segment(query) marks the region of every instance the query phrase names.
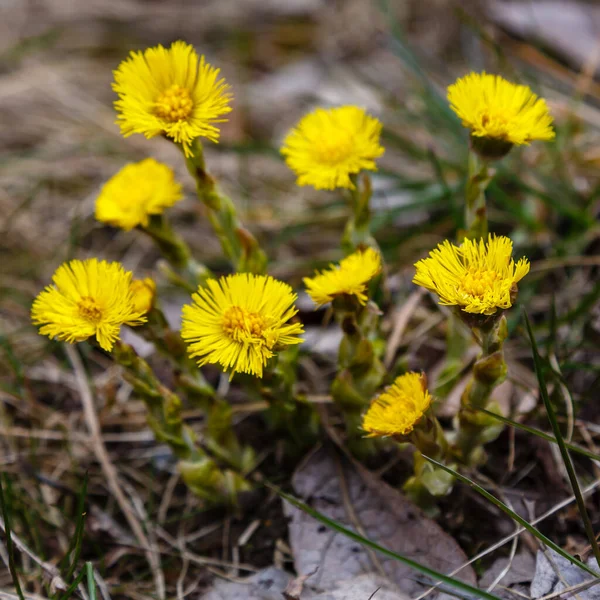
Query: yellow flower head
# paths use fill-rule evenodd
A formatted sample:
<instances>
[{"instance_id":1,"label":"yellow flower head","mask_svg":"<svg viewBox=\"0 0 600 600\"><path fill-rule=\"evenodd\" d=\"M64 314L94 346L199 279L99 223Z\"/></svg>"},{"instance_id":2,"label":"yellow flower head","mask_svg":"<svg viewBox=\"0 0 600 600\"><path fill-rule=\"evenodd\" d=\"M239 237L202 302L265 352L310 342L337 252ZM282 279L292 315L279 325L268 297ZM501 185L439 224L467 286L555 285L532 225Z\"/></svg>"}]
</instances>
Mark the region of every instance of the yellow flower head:
<instances>
[{"instance_id":1,"label":"yellow flower head","mask_svg":"<svg viewBox=\"0 0 600 600\"><path fill-rule=\"evenodd\" d=\"M497 75L484 73L471 73L459 79L448 88L448 98L451 108L460 118L464 126L470 129L471 135L477 138L487 138L524 146L534 140L551 140L556 136L552 126L553 121L545 100L534 94L528 86L514 84Z\"/></svg>"},{"instance_id":2,"label":"yellow flower head","mask_svg":"<svg viewBox=\"0 0 600 600\"><path fill-rule=\"evenodd\" d=\"M456 306L468 313L492 315L499 309L511 308L517 284L529 271L530 265L526 258L521 258L516 264L512 257L512 242L508 237L490 235L486 243L483 239L477 241L466 239L459 247L446 240L430 253L428 258L420 260L415 264L416 272L413 282L437 294L441 305Z\"/></svg>"},{"instance_id":3,"label":"yellow flower head","mask_svg":"<svg viewBox=\"0 0 600 600\"><path fill-rule=\"evenodd\" d=\"M135 308L130 286L132 278L131 272L125 271L121 263L100 261L94 258L83 261L73 260L60 266L53 276L53 284L46 287L36 298L32 307L32 322L36 325L41 325L40 334L71 343L83 341L91 336L95 335L100 347L109 352L118 339L121 325L139 325L146 321L143 313Z\"/></svg>"},{"instance_id":4,"label":"yellow flower head","mask_svg":"<svg viewBox=\"0 0 600 600\"><path fill-rule=\"evenodd\" d=\"M382 266L380 253L370 247L363 250L357 251L342 260L339 265L330 265L329 269L317 274L311 278L304 278L304 282L307 292L313 301L318 306L331 302L336 296L345 295L355 296L362 305L366 304L368 299L367 292L367 287L370 280L381 272Z\"/></svg>"},{"instance_id":5,"label":"yellow flower head","mask_svg":"<svg viewBox=\"0 0 600 600\"><path fill-rule=\"evenodd\" d=\"M424 374L412 372L396 378L393 384L384 390L379 396L375 397L363 418L363 430L371 437L401 436L408 435L423 416L431 404L431 397L428 391Z\"/></svg>"},{"instance_id":6,"label":"yellow flower head","mask_svg":"<svg viewBox=\"0 0 600 600\"><path fill-rule=\"evenodd\" d=\"M96 201L95 215L97 220L128 231L139 225L147 226L151 215L161 214L165 208L172 206L183 198L182 187L175 179L173 171L167 166L151 158L135 163L127 164L104 185Z\"/></svg>"},{"instance_id":7,"label":"yellow flower head","mask_svg":"<svg viewBox=\"0 0 600 600\"><path fill-rule=\"evenodd\" d=\"M382 125L377 119L366 114L364 110L355 106L344 106L339 108L327 109L319 108L302 118L295 128L288 134L281 149L287 164L298 176L297 184L301 186L310 185L317 189L354 188L350 175L358 173L362 170L376 171L375 160L385 152L379 141Z\"/></svg>"},{"instance_id":8,"label":"yellow flower head","mask_svg":"<svg viewBox=\"0 0 600 600\"><path fill-rule=\"evenodd\" d=\"M302 339L296 336L304 332L301 323L287 323L298 312L294 305L296 297L290 286L269 276L242 273L210 280L192 296L193 304L183 306L182 338L187 342L190 356L197 358L199 366L209 363L218 364L232 376L236 372L248 373L259 377L263 376L263 368L278 346L302 343Z\"/></svg>"},{"instance_id":9,"label":"yellow flower head","mask_svg":"<svg viewBox=\"0 0 600 600\"><path fill-rule=\"evenodd\" d=\"M191 156L190 144L196 138L205 137L214 142L218 141L220 131L214 124L227 121L221 117L231 111L229 104L231 100L230 88L223 79L219 79L219 70L205 62L204 56L199 57L192 46L182 41L176 41L167 49L160 45L141 52L133 52L114 72L113 90L120 96L115 105L122 134L126 137L134 133L142 133L148 138L164 134L183 146L186 156Z\"/></svg>"},{"instance_id":10,"label":"yellow flower head","mask_svg":"<svg viewBox=\"0 0 600 600\"><path fill-rule=\"evenodd\" d=\"M146 314L153 308L156 295L156 283L150 278L146 278L142 279L135 279L131 282L130 289L132 295L135 311L144 314Z\"/></svg>"}]
</instances>

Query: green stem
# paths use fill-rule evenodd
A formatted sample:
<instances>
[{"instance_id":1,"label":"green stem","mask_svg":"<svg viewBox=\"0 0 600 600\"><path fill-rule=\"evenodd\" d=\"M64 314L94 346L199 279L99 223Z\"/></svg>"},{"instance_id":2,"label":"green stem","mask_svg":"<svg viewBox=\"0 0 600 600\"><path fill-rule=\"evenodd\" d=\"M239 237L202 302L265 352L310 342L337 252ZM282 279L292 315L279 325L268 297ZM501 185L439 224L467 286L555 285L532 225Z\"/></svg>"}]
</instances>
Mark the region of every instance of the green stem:
<instances>
[{"instance_id":1,"label":"green stem","mask_svg":"<svg viewBox=\"0 0 600 600\"><path fill-rule=\"evenodd\" d=\"M202 264L193 259L188 245L173 229L171 225L164 215L153 215L148 225L141 230L151 237L166 260L177 273L168 273L169 279L173 282L187 289L195 291L198 286L203 286L206 280L212 277L212 273Z\"/></svg>"},{"instance_id":2,"label":"green stem","mask_svg":"<svg viewBox=\"0 0 600 600\"><path fill-rule=\"evenodd\" d=\"M485 191L491 180L492 176L488 163L482 159L472 150L470 149L468 163L468 177L466 186L465 217L466 232L465 237L472 239L486 238L488 231L487 213Z\"/></svg>"},{"instance_id":3,"label":"green stem","mask_svg":"<svg viewBox=\"0 0 600 600\"><path fill-rule=\"evenodd\" d=\"M200 458L203 454L200 448L194 442L195 434L184 422L181 414L182 404L181 399L173 392L164 386L159 381L146 361L137 355L130 345L119 342L115 345L113 356L118 364L124 367L124 377L144 402L148 410L148 422L158 440L167 443L179 459L188 460L194 460Z\"/></svg>"},{"instance_id":4,"label":"green stem","mask_svg":"<svg viewBox=\"0 0 600 600\"><path fill-rule=\"evenodd\" d=\"M193 430L184 422L182 414L182 403L179 396L164 386L156 377L151 368L129 345L119 342L115 346L113 353L116 362L124 368L124 377L131 385L146 405L148 423L157 439L169 445L174 454L179 460L178 466L184 480L193 492L212 503L221 501L234 502L238 491L248 489L248 483L237 473L243 469L248 470L254 462L253 454L240 446L231 426L231 408L222 400L213 404L207 422L207 430L203 445L199 443ZM205 448L209 450L210 456L206 453Z\"/></svg>"},{"instance_id":5,"label":"green stem","mask_svg":"<svg viewBox=\"0 0 600 600\"><path fill-rule=\"evenodd\" d=\"M471 149L469 153L465 203L465 231L459 231L459 244L463 238L474 239L486 238L488 230L485 190L489 184L492 175L488 167L488 163L482 159ZM446 396L454 386L463 366L462 361L469 342L460 323L460 319L452 313L448 321L448 327L446 339L446 361L439 378L442 383L436 390L436 395Z\"/></svg>"},{"instance_id":6,"label":"green stem","mask_svg":"<svg viewBox=\"0 0 600 600\"><path fill-rule=\"evenodd\" d=\"M451 490L454 482L454 478L429 464L423 459L423 455L427 454L442 462L450 461L452 457L445 434L431 407L408 436L408 440L415 446L416 450L414 454L414 474L405 482L403 489L406 494L427 513L433 515L438 513L436 497L447 495Z\"/></svg>"},{"instance_id":7,"label":"green stem","mask_svg":"<svg viewBox=\"0 0 600 600\"><path fill-rule=\"evenodd\" d=\"M353 298L334 298L333 308L340 323L344 334L339 348L338 359L338 372L331 386L331 393L334 400L341 408L344 414L349 440L355 442L355 450L359 451L368 442L359 435L362 414L370 401L380 387L385 375L385 370L370 339L370 335L377 329L377 313L370 306L360 307Z\"/></svg>"},{"instance_id":8,"label":"green stem","mask_svg":"<svg viewBox=\"0 0 600 600\"><path fill-rule=\"evenodd\" d=\"M211 401L217 396L214 389L206 380L194 361L188 354L187 347L181 336L180 332L171 329L164 314L157 304L147 314L147 322L136 330L143 338L152 343L158 352L172 364L176 371L175 376L177 387L183 389L189 397L196 399L200 398L204 401Z\"/></svg>"},{"instance_id":9,"label":"green stem","mask_svg":"<svg viewBox=\"0 0 600 600\"><path fill-rule=\"evenodd\" d=\"M371 217L370 201L372 193L371 179L367 173L363 173L361 178L357 175L350 176L355 188L349 190L351 215L347 222L342 239L342 247L347 254L368 247L379 248L370 231Z\"/></svg>"},{"instance_id":10,"label":"green stem","mask_svg":"<svg viewBox=\"0 0 600 600\"><path fill-rule=\"evenodd\" d=\"M484 459L482 445L496 438L503 428L496 421L476 410L480 408L489 409L492 392L506 378L507 368L504 357L503 344L507 334L506 319L504 315L500 319L479 329L482 348L482 354L473 367L473 376L462 395L459 416L459 429L456 444L461 460L466 464L476 464Z\"/></svg>"},{"instance_id":11,"label":"green stem","mask_svg":"<svg viewBox=\"0 0 600 600\"><path fill-rule=\"evenodd\" d=\"M266 256L259 246L257 241L254 237L242 224L239 218L233 201L219 190L215 180L207 171L201 142L197 138L193 145L193 154L185 158L188 171L195 181L198 199L206 206L209 219L225 253L232 262L238 272L264 273L266 266Z\"/></svg>"}]
</instances>

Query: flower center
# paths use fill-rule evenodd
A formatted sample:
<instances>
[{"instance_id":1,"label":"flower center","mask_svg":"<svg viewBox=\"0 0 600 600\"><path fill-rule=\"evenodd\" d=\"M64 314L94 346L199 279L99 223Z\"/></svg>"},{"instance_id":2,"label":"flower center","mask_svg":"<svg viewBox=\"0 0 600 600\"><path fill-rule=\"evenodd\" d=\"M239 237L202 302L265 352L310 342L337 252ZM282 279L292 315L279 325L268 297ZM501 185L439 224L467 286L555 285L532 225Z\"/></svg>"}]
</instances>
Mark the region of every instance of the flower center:
<instances>
[{"instance_id":1,"label":"flower center","mask_svg":"<svg viewBox=\"0 0 600 600\"><path fill-rule=\"evenodd\" d=\"M177 84L173 84L157 98L155 105L155 114L161 118L171 122L175 122L186 119L193 109L193 102L188 89L182 87Z\"/></svg>"},{"instance_id":2,"label":"flower center","mask_svg":"<svg viewBox=\"0 0 600 600\"><path fill-rule=\"evenodd\" d=\"M265 338L265 331L267 328L267 323L264 317L257 313L250 312L238 306L232 306L225 311L222 320L222 326L225 333L232 339L236 341L250 341L249 338L258 339Z\"/></svg>"},{"instance_id":3,"label":"flower center","mask_svg":"<svg viewBox=\"0 0 600 600\"><path fill-rule=\"evenodd\" d=\"M507 132L509 124L511 120L511 115L502 110L493 111L486 109L481 115L481 125L486 130L490 137L503 137Z\"/></svg>"},{"instance_id":4,"label":"flower center","mask_svg":"<svg viewBox=\"0 0 600 600\"><path fill-rule=\"evenodd\" d=\"M89 296L83 296L78 304L78 308L80 316L85 319L93 323L98 323L102 318L102 310L98 305L95 299Z\"/></svg>"},{"instance_id":5,"label":"flower center","mask_svg":"<svg viewBox=\"0 0 600 600\"><path fill-rule=\"evenodd\" d=\"M316 154L319 162L328 165L336 165L343 162L350 156L353 150L353 141L351 136L347 132L340 131L335 133L328 139L321 141L315 149Z\"/></svg>"},{"instance_id":6,"label":"flower center","mask_svg":"<svg viewBox=\"0 0 600 600\"><path fill-rule=\"evenodd\" d=\"M499 276L497 272L490 270L486 270L471 268L460 283L459 292L465 295L477 297L483 297L493 286L494 282L498 280Z\"/></svg>"}]
</instances>

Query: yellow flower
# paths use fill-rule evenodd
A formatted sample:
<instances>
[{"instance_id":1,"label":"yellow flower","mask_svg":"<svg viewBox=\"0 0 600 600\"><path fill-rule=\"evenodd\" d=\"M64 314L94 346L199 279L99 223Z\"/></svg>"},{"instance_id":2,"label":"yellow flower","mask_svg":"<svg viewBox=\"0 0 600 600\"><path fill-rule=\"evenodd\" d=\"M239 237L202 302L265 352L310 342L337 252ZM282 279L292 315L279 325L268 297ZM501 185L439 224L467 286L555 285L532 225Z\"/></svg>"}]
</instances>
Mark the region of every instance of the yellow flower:
<instances>
[{"instance_id":1,"label":"yellow flower","mask_svg":"<svg viewBox=\"0 0 600 600\"><path fill-rule=\"evenodd\" d=\"M517 145L525 145L534 140L551 140L556 136L552 126L553 120L550 114L545 100L534 94L528 86L514 84L497 75L484 73L471 73L459 79L448 88L448 98L451 108L460 118L464 126L470 129L471 135L477 138L487 138L506 142Z\"/></svg>"},{"instance_id":2,"label":"yellow flower","mask_svg":"<svg viewBox=\"0 0 600 600\"><path fill-rule=\"evenodd\" d=\"M220 132L215 124L227 121L221 117L231 111L229 104L231 100L230 88L223 79L219 79L219 70L205 62L204 56L199 57L192 46L182 41L176 41L167 49L160 45L141 52L131 52L129 58L122 62L114 73L113 90L120 96L115 105L122 134L126 137L134 133L142 133L148 138L164 134L183 146L186 156L191 156L190 144L196 138L205 137L214 142L218 141Z\"/></svg>"},{"instance_id":3,"label":"yellow flower","mask_svg":"<svg viewBox=\"0 0 600 600\"><path fill-rule=\"evenodd\" d=\"M336 296L345 295L355 296L362 305L366 304L368 299L367 292L367 286L370 280L381 272L382 267L380 254L372 248L358 251L343 259L338 266L332 264L329 269L316 274L313 278L303 278L308 294L318 307L333 300Z\"/></svg>"},{"instance_id":4,"label":"yellow flower","mask_svg":"<svg viewBox=\"0 0 600 600\"><path fill-rule=\"evenodd\" d=\"M318 189L355 188L350 176L364 170L376 171L375 160L385 152L379 141L382 125L377 119L366 114L364 110L355 106L344 106L339 108L327 109L319 108L302 118L295 128L285 138L281 152L285 157L286 163L298 176L297 184L301 186L310 185Z\"/></svg>"},{"instance_id":5,"label":"yellow flower","mask_svg":"<svg viewBox=\"0 0 600 600\"><path fill-rule=\"evenodd\" d=\"M209 363L218 364L232 376L236 372L248 373L259 377L263 376L263 368L278 346L302 343L302 339L296 336L304 332L301 323L287 323L298 312L294 305L296 297L290 286L269 276L242 273L210 280L192 296L193 304L183 306L182 338L187 342L190 356L197 358L199 367Z\"/></svg>"},{"instance_id":6,"label":"yellow flower","mask_svg":"<svg viewBox=\"0 0 600 600\"><path fill-rule=\"evenodd\" d=\"M91 336L95 335L100 347L109 352L118 339L121 325L138 325L146 321L143 313L135 308L130 287L132 276L131 272L125 271L121 263L100 261L94 258L83 261L73 260L60 266L53 276L53 284L46 287L36 298L32 307L32 322L36 325L41 325L40 334L71 343L83 341Z\"/></svg>"},{"instance_id":7,"label":"yellow flower","mask_svg":"<svg viewBox=\"0 0 600 600\"><path fill-rule=\"evenodd\" d=\"M424 374L412 372L396 378L393 384L384 390L379 396L375 397L363 418L363 430L368 433L367 437L376 437L408 435L423 416L429 407L432 400L427 388Z\"/></svg>"},{"instance_id":8,"label":"yellow flower","mask_svg":"<svg viewBox=\"0 0 600 600\"><path fill-rule=\"evenodd\" d=\"M499 309L511 308L517 284L529 271L530 266L527 258L521 258L516 264L512 257L512 240L503 236L490 235L486 243L483 239L477 241L465 239L461 246L456 246L446 240L430 253L428 258L420 260L415 264L416 272L413 282L437 294L441 305L456 306L468 313L492 315Z\"/></svg>"},{"instance_id":9,"label":"yellow flower","mask_svg":"<svg viewBox=\"0 0 600 600\"><path fill-rule=\"evenodd\" d=\"M135 163L127 164L104 185L96 201L95 215L97 220L123 229L127 231L137 226L148 226L150 215L157 215L162 213L164 209L173 205L183 198L182 187L175 179L173 171L167 166L151 158Z\"/></svg>"},{"instance_id":10,"label":"yellow flower","mask_svg":"<svg viewBox=\"0 0 600 600\"><path fill-rule=\"evenodd\" d=\"M135 311L144 314L148 313L153 308L156 294L156 283L149 277L142 279L135 279L131 282L130 289L132 295Z\"/></svg>"}]
</instances>

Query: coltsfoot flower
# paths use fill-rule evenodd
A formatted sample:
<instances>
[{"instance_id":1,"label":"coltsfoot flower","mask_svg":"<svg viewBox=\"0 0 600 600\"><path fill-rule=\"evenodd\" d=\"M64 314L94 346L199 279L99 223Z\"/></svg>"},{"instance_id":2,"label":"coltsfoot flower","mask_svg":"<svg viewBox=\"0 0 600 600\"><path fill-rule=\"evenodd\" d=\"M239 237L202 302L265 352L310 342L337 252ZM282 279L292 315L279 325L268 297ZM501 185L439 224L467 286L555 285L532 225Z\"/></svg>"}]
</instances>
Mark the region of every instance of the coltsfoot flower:
<instances>
[{"instance_id":1,"label":"coltsfoot flower","mask_svg":"<svg viewBox=\"0 0 600 600\"><path fill-rule=\"evenodd\" d=\"M172 206L183 198L182 187L175 179L173 170L166 165L149 158L136 163L127 164L107 182L103 186L96 202L95 215L97 220L128 231L138 226L147 226L151 215L161 214L165 208Z\"/></svg>"},{"instance_id":2,"label":"coltsfoot flower","mask_svg":"<svg viewBox=\"0 0 600 600\"><path fill-rule=\"evenodd\" d=\"M73 260L60 266L53 276L53 285L49 285L37 296L32 306L32 321L34 325L41 325L40 334L71 343L83 341L95 335L100 347L109 352L119 337L121 325L139 325L146 321L142 311L136 310L131 289L132 274L124 269L122 265L116 262L110 263L93 258L84 261Z\"/></svg>"},{"instance_id":3,"label":"coltsfoot flower","mask_svg":"<svg viewBox=\"0 0 600 600\"><path fill-rule=\"evenodd\" d=\"M427 388L425 374L412 372L395 378L394 383L373 399L371 404L363 418L363 430L367 433L367 437L405 436L412 432L415 426L421 419L429 407L432 400Z\"/></svg>"},{"instance_id":4,"label":"coltsfoot flower","mask_svg":"<svg viewBox=\"0 0 600 600\"><path fill-rule=\"evenodd\" d=\"M506 152L513 145L526 145L535 140L550 140L554 138L553 121L545 100L535 95L528 86L514 84L497 75L484 73L471 73L459 79L448 88L448 98L451 108L461 119L463 126L469 129L473 138L482 138L508 144Z\"/></svg>"},{"instance_id":5,"label":"coltsfoot flower","mask_svg":"<svg viewBox=\"0 0 600 600\"><path fill-rule=\"evenodd\" d=\"M357 251L340 261L339 265L332 264L329 269L323 271L310 278L303 279L308 294L316 305L320 306L332 301L335 297L344 295L355 296L362 306L368 301L367 286L371 279L380 273L382 269L381 255L371 247Z\"/></svg>"},{"instance_id":6,"label":"coltsfoot flower","mask_svg":"<svg viewBox=\"0 0 600 600\"><path fill-rule=\"evenodd\" d=\"M133 299L134 306L136 311L146 315L153 307L156 295L156 284L153 279L147 277L143 279L135 279L131 282L130 289Z\"/></svg>"},{"instance_id":7,"label":"coltsfoot flower","mask_svg":"<svg viewBox=\"0 0 600 600\"><path fill-rule=\"evenodd\" d=\"M290 286L269 276L242 273L209 280L204 288L199 287L197 293L192 295L192 303L183 307L182 337L188 345L189 356L197 359L199 367L209 363L218 364L232 376L237 372L249 373L258 377L263 377L263 369L278 347L302 343L302 339L297 336L303 333L302 323L288 323L298 312L294 304L297 297Z\"/></svg>"},{"instance_id":8,"label":"coltsfoot flower","mask_svg":"<svg viewBox=\"0 0 600 600\"><path fill-rule=\"evenodd\" d=\"M223 116L231 111L229 104L231 100L230 87L219 75L219 69L213 67L205 61L204 56L199 57L192 46L182 41L176 41L167 49L160 45L141 52L131 52L130 56L120 64L114 73L113 90L120 96L115 105L122 134L126 137L134 133L140 133L149 138L164 134L182 146L186 156L191 156L190 142L199 137L204 137L214 142L218 141L220 133L216 124L226 121Z\"/></svg>"},{"instance_id":9,"label":"coltsfoot flower","mask_svg":"<svg viewBox=\"0 0 600 600\"><path fill-rule=\"evenodd\" d=\"M354 106L343 106L338 108L327 109L319 108L303 117L297 125L286 137L281 152L285 158L287 165L298 175L297 184L301 186L309 185L319 189L332 190L336 188L355 189L350 176L364 170L377 171L375 160L384 153L384 149L380 144L380 136L382 125L379 120L369 115L361 108Z\"/></svg>"},{"instance_id":10,"label":"coltsfoot flower","mask_svg":"<svg viewBox=\"0 0 600 600\"><path fill-rule=\"evenodd\" d=\"M500 309L507 309L511 307L516 293L516 284L529 272L530 264L526 258L521 258L516 264L512 256L512 242L508 237L490 234L486 243L482 238L478 241L465 239L459 247L446 240L429 253L429 257L415 263L416 272L413 282L439 295L439 304L459 307L463 312L486 315L493 315Z\"/></svg>"}]
</instances>

